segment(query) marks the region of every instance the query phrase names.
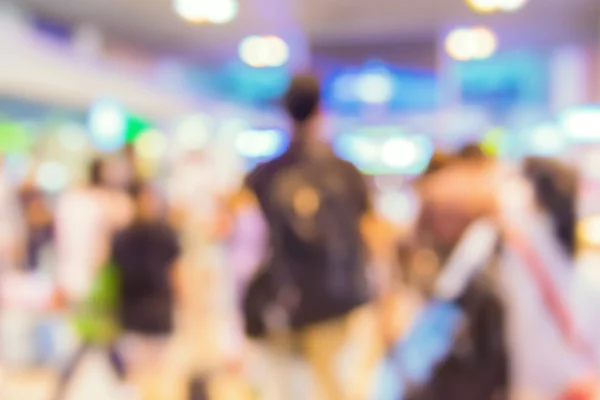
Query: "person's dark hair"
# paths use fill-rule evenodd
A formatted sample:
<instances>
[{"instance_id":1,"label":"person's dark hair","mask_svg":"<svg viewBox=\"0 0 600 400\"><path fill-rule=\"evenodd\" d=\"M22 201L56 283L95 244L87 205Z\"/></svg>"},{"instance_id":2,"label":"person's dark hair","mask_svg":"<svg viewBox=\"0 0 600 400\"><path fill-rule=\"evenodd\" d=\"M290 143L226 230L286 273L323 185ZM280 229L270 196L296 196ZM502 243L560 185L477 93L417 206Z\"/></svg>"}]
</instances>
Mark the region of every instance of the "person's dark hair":
<instances>
[{"instance_id":1,"label":"person's dark hair","mask_svg":"<svg viewBox=\"0 0 600 400\"><path fill-rule=\"evenodd\" d=\"M575 169L553 159L532 157L525 160L524 167L524 173L533 185L536 202L554 219L556 236L569 254L574 255L576 248L576 227L577 213L576 208L578 193L578 175Z\"/></svg>"},{"instance_id":2,"label":"person's dark hair","mask_svg":"<svg viewBox=\"0 0 600 400\"><path fill-rule=\"evenodd\" d=\"M130 197L133 200L137 200L145 190L146 189L146 185L144 182L136 181L127 186L127 193Z\"/></svg>"},{"instance_id":3,"label":"person's dark hair","mask_svg":"<svg viewBox=\"0 0 600 400\"><path fill-rule=\"evenodd\" d=\"M104 184L103 169L104 171L104 161L100 158L94 158L91 163L89 167L89 181L92 186L100 186Z\"/></svg>"},{"instance_id":4,"label":"person's dark hair","mask_svg":"<svg viewBox=\"0 0 600 400\"><path fill-rule=\"evenodd\" d=\"M435 173L440 171L446 167L452 164L455 159L452 155L438 151L436 151L432 156L425 170L422 175L422 177L427 177L432 175Z\"/></svg>"},{"instance_id":5,"label":"person's dark hair","mask_svg":"<svg viewBox=\"0 0 600 400\"><path fill-rule=\"evenodd\" d=\"M458 151L457 155L460 159L467 160L482 160L487 158L486 154L482 151L479 145L475 143L469 143L464 146Z\"/></svg>"},{"instance_id":6,"label":"person's dark hair","mask_svg":"<svg viewBox=\"0 0 600 400\"><path fill-rule=\"evenodd\" d=\"M321 93L321 88L319 80L314 75L306 74L294 76L284 97L284 105L287 112L296 125L300 125L307 121L318 109L320 105Z\"/></svg>"}]
</instances>

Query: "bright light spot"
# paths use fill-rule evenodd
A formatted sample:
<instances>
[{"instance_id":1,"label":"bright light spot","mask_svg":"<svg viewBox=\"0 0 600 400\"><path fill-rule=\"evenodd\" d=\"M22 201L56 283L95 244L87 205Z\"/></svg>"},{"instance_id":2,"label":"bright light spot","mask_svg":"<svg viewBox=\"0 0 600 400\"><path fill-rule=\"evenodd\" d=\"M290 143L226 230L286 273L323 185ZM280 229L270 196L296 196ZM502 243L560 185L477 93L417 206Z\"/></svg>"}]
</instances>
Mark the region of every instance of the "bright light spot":
<instances>
[{"instance_id":1,"label":"bright light spot","mask_svg":"<svg viewBox=\"0 0 600 400\"><path fill-rule=\"evenodd\" d=\"M548 156L556 155L561 153L565 150L566 142L561 130L557 126L550 124L546 124L536 127L531 133L530 141L531 149L534 154Z\"/></svg>"},{"instance_id":2,"label":"bright light spot","mask_svg":"<svg viewBox=\"0 0 600 400\"><path fill-rule=\"evenodd\" d=\"M529 0L466 0L469 7L478 12L483 13L492 13L500 11L508 12L512 12L517 11L524 7Z\"/></svg>"},{"instance_id":3,"label":"bright light spot","mask_svg":"<svg viewBox=\"0 0 600 400\"><path fill-rule=\"evenodd\" d=\"M586 178L595 179L600 179L600 150L596 149L597 150L591 150L586 152L583 159L581 168L583 174Z\"/></svg>"},{"instance_id":4,"label":"bright light spot","mask_svg":"<svg viewBox=\"0 0 600 400\"><path fill-rule=\"evenodd\" d=\"M363 102L373 104L380 104L388 102L393 98L393 82L388 74L380 73L367 73L358 77L355 83L356 96Z\"/></svg>"},{"instance_id":5,"label":"bright light spot","mask_svg":"<svg viewBox=\"0 0 600 400\"><path fill-rule=\"evenodd\" d=\"M567 135L574 140L588 142L586 141L595 142L600 141L600 108L582 108L567 111L560 116L560 123L562 128Z\"/></svg>"},{"instance_id":6,"label":"bright light spot","mask_svg":"<svg viewBox=\"0 0 600 400\"><path fill-rule=\"evenodd\" d=\"M498 11L498 0L467 0L467 4L474 10L481 13L492 13Z\"/></svg>"},{"instance_id":7,"label":"bright light spot","mask_svg":"<svg viewBox=\"0 0 600 400\"><path fill-rule=\"evenodd\" d=\"M351 150L358 163L370 164L376 161L380 156L380 149L373 141L366 138L355 138L351 143Z\"/></svg>"},{"instance_id":8,"label":"bright light spot","mask_svg":"<svg viewBox=\"0 0 600 400\"><path fill-rule=\"evenodd\" d=\"M236 0L206 0L206 3L210 6L207 6L207 18L209 22L216 24L225 24L231 22L236 16L238 12L238 4Z\"/></svg>"},{"instance_id":9,"label":"bright light spot","mask_svg":"<svg viewBox=\"0 0 600 400\"><path fill-rule=\"evenodd\" d=\"M255 68L274 67L279 67L285 64L289 60L290 51L287 43L280 38L275 36L251 36L242 40L239 47L239 56L243 62Z\"/></svg>"},{"instance_id":10,"label":"bright light spot","mask_svg":"<svg viewBox=\"0 0 600 400\"><path fill-rule=\"evenodd\" d=\"M401 224L411 220L414 215L414 205L407 193L394 191L387 191L377 198L377 210L389 221L396 224Z\"/></svg>"},{"instance_id":11,"label":"bright light spot","mask_svg":"<svg viewBox=\"0 0 600 400\"><path fill-rule=\"evenodd\" d=\"M197 23L203 23L208 22L216 24L224 24L233 20L237 15L239 6L237 0L174 0L173 9L182 18L190 22Z\"/></svg>"},{"instance_id":12,"label":"bright light spot","mask_svg":"<svg viewBox=\"0 0 600 400\"><path fill-rule=\"evenodd\" d=\"M141 134L134 144L136 153L138 155L142 158L155 160L161 158L165 154L167 143L165 136L162 133L155 130L147 130Z\"/></svg>"},{"instance_id":13,"label":"bright light spot","mask_svg":"<svg viewBox=\"0 0 600 400\"><path fill-rule=\"evenodd\" d=\"M125 143L126 139L127 117L125 113L117 103L106 100L102 100L92 106L89 116L89 128L94 145L103 151L115 151L121 148Z\"/></svg>"},{"instance_id":14,"label":"bright light spot","mask_svg":"<svg viewBox=\"0 0 600 400\"><path fill-rule=\"evenodd\" d=\"M512 12L517 11L521 9L525 6L528 1L529 0L498 0L498 4L500 9L507 12Z\"/></svg>"},{"instance_id":15,"label":"bright light spot","mask_svg":"<svg viewBox=\"0 0 600 400\"><path fill-rule=\"evenodd\" d=\"M473 28L461 28L453 30L446 38L445 46L448 54L453 58L460 61L467 61L477 59L485 59L491 57L496 51L498 47L498 41L496 35L489 29L482 27L477 27Z\"/></svg>"},{"instance_id":16,"label":"bright light spot","mask_svg":"<svg viewBox=\"0 0 600 400\"><path fill-rule=\"evenodd\" d=\"M581 223L579 232L581 239L585 242L590 245L596 246L600 245L600 216L594 216L585 219Z\"/></svg>"},{"instance_id":17,"label":"bright light spot","mask_svg":"<svg viewBox=\"0 0 600 400\"><path fill-rule=\"evenodd\" d=\"M414 141L408 138L394 138L386 141L382 147L381 158L384 163L390 167L403 169L409 168L417 163L421 154L418 144Z\"/></svg>"},{"instance_id":18,"label":"bright light spot","mask_svg":"<svg viewBox=\"0 0 600 400\"><path fill-rule=\"evenodd\" d=\"M235 147L237 151L241 156L251 158L260 158L276 156L282 150L284 140L280 131L276 130L249 130L241 133L237 137L235 143Z\"/></svg>"},{"instance_id":19,"label":"bright light spot","mask_svg":"<svg viewBox=\"0 0 600 400\"><path fill-rule=\"evenodd\" d=\"M69 178L67 168L63 164L56 162L46 162L39 165L36 175L36 183L38 187L45 191L52 192L57 192L62 190L67 186Z\"/></svg>"},{"instance_id":20,"label":"bright light spot","mask_svg":"<svg viewBox=\"0 0 600 400\"><path fill-rule=\"evenodd\" d=\"M471 35L473 35L473 42L475 43L474 52L472 57L476 59L486 59L492 56L496 51L498 46L498 42L495 34L490 30L486 28L482 27L478 27L471 30Z\"/></svg>"},{"instance_id":21,"label":"bright light spot","mask_svg":"<svg viewBox=\"0 0 600 400\"><path fill-rule=\"evenodd\" d=\"M87 139L85 134L85 130L80 126L76 124L71 123L65 125L59 130L58 135L58 139L61 146L65 149L69 151L75 152L84 150L87 144Z\"/></svg>"},{"instance_id":22,"label":"bright light spot","mask_svg":"<svg viewBox=\"0 0 600 400\"><path fill-rule=\"evenodd\" d=\"M201 115L195 115L197 116L188 117L180 121L175 128L175 140L178 147L184 150L197 150L203 148L207 144L210 139L210 127L211 123L208 117Z\"/></svg>"}]
</instances>

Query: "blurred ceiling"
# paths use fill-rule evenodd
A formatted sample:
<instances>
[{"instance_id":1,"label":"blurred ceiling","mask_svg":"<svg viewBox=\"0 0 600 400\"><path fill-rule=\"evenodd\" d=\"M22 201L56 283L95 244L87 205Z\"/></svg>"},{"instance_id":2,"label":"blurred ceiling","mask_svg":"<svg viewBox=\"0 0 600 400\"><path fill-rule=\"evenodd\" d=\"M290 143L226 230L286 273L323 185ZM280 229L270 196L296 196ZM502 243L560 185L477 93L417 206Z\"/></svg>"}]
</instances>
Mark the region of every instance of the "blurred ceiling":
<instances>
[{"instance_id":1,"label":"blurred ceiling","mask_svg":"<svg viewBox=\"0 0 600 400\"><path fill-rule=\"evenodd\" d=\"M235 54L238 41L246 35L272 33L281 35L293 45L301 46L306 38L313 45L329 47L337 45L346 46L359 42L363 44L415 40L432 40L442 31L458 24L486 24L498 31L503 45L512 46L526 45L551 46L561 43L586 42L600 40L600 0L531 0L524 9L514 14L492 15L480 15L470 11L463 0L240 0L240 13L236 20L225 26L195 26L183 21L172 13L170 0L13 0L20 6L39 15L72 24L89 23L98 27L113 40L122 40L152 50L181 55L185 54L200 62L225 59Z\"/></svg>"}]
</instances>

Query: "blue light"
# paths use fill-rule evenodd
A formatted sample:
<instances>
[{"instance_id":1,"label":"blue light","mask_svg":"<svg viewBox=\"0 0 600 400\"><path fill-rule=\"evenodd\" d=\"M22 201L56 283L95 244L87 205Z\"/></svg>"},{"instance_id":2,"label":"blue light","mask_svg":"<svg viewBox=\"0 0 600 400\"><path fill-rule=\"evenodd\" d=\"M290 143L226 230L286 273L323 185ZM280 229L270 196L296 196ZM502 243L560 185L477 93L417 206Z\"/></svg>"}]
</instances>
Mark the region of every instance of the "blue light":
<instances>
[{"instance_id":1,"label":"blue light","mask_svg":"<svg viewBox=\"0 0 600 400\"><path fill-rule=\"evenodd\" d=\"M268 159L276 157L280 155L287 149L288 143L288 138L282 130L276 129L254 129L240 132L235 141L235 147L239 155L246 158L254 160L259 159Z\"/></svg>"},{"instance_id":2,"label":"blue light","mask_svg":"<svg viewBox=\"0 0 600 400\"><path fill-rule=\"evenodd\" d=\"M88 126L94 146L100 151L109 152L120 150L126 143L127 120L127 115L121 106L116 102L106 99L102 99L94 104L91 108L89 114Z\"/></svg>"},{"instance_id":3,"label":"blue light","mask_svg":"<svg viewBox=\"0 0 600 400\"><path fill-rule=\"evenodd\" d=\"M365 173L378 175L383 174L395 174L416 175L422 172L428 164L433 152L433 144L429 136L418 134L407 134L396 128L383 128L365 129L338 136L334 142L334 149L339 156L353 163Z\"/></svg>"}]
</instances>

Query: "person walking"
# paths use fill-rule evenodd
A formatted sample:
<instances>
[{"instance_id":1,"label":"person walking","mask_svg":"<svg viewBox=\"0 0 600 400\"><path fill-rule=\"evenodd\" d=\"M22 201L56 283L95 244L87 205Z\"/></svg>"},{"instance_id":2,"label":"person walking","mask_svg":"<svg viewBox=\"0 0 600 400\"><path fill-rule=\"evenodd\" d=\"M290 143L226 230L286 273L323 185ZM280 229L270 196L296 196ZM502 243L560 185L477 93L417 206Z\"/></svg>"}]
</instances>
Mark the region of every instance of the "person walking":
<instances>
[{"instance_id":1,"label":"person walking","mask_svg":"<svg viewBox=\"0 0 600 400\"><path fill-rule=\"evenodd\" d=\"M337 362L344 344L348 341L350 315L369 301L370 294L365 272L370 254L360 228L372 209L369 194L362 176L353 165L337 157L329 146L322 141L322 114L320 104L320 84L315 77L308 75L295 76L283 101L293 126L290 146L284 154L273 160L260 165L247 176L238 215L244 213L244 220L252 221L253 226L238 227L238 232L245 232L237 243L243 247L244 240L255 243L266 242L265 250L255 249L254 256L240 260L239 270L244 274L256 266L248 263L262 262L261 266L245 287L242 301L246 334L261 340L282 362L281 354L291 354L297 345L301 350L301 354L308 362L316 382L319 395L324 400L346 399L345 387L339 377ZM274 399L293 399L292 375L287 364L273 364L271 383L278 387L278 393L272 395ZM265 242L256 236L266 235ZM252 213L260 218L249 218Z\"/></svg>"},{"instance_id":2,"label":"person walking","mask_svg":"<svg viewBox=\"0 0 600 400\"><path fill-rule=\"evenodd\" d=\"M174 397L169 392L172 388L168 376L168 352L170 339L174 329L175 300L178 283L177 267L180 254L180 249L177 235L163 217L161 201L154 189L146 184L139 184L131 188L136 212L134 220L126 227L115 235L112 245L110 258L117 271L119 279L119 290L118 317L121 333L119 343L124 355L128 377L141 393L143 399L170 399Z\"/></svg>"}]
</instances>

